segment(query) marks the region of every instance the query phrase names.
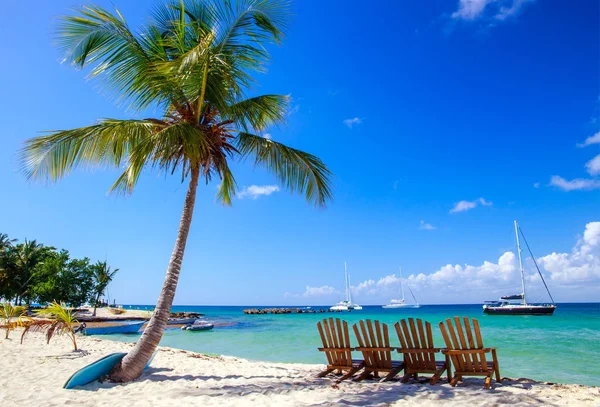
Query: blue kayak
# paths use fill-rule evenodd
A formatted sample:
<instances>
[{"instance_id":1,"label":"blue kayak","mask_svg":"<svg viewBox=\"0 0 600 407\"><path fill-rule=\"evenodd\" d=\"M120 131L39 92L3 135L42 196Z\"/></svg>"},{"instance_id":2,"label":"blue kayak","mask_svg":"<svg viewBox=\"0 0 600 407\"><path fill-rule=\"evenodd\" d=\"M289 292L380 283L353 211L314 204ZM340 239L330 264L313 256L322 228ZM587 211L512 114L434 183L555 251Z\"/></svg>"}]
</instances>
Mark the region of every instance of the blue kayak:
<instances>
[{"instance_id":1,"label":"blue kayak","mask_svg":"<svg viewBox=\"0 0 600 407\"><path fill-rule=\"evenodd\" d=\"M146 321L136 321L132 322L125 322L121 324L102 327L86 327L82 329L83 334L88 335L97 335L116 334L120 334L135 333L139 331Z\"/></svg>"}]
</instances>

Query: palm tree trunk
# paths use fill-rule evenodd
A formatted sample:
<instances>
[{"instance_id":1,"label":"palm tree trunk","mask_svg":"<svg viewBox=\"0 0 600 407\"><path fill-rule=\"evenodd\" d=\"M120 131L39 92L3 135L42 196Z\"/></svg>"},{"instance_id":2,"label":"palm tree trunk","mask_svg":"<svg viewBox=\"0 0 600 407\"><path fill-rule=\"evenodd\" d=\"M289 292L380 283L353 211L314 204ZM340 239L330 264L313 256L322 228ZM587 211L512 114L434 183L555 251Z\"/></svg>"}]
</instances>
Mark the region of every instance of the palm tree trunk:
<instances>
[{"instance_id":1,"label":"palm tree trunk","mask_svg":"<svg viewBox=\"0 0 600 407\"><path fill-rule=\"evenodd\" d=\"M93 314L92 316L96 317L97 306L101 293L98 293L98 294L95 301L94 306Z\"/></svg>"},{"instance_id":2,"label":"palm tree trunk","mask_svg":"<svg viewBox=\"0 0 600 407\"><path fill-rule=\"evenodd\" d=\"M117 382L128 382L134 380L140 376L153 353L159 344L168 320L177 285L189 231L191 225L200 171L200 167L196 166L192 168L190 181L183 209L177 238L167 270L165 281L155 309L151 318L141 337L133 350L128 353L109 375L110 379Z\"/></svg>"}]
</instances>

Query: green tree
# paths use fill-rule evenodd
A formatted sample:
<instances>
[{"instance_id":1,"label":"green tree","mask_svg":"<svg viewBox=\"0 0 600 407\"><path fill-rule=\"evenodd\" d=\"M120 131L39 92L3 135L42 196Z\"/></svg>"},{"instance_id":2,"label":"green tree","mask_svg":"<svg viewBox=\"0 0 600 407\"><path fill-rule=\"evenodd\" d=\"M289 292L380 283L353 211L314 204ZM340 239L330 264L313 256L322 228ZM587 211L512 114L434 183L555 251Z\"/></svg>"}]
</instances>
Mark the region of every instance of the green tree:
<instances>
[{"instance_id":1,"label":"green tree","mask_svg":"<svg viewBox=\"0 0 600 407\"><path fill-rule=\"evenodd\" d=\"M79 67L93 65L91 76L103 79L107 90L111 90L134 111L144 111L148 108L162 109L162 117L139 120L104 119L91 126L55 132L27 141L22 151L23 170L28 178L57 180L65 176L77 165L126 168L110 189L131 193L145 168L153 168L173 174L177 172L183 181L189 180L175 245L167 268L166 277L151 320L135 347L110 374L114 381L130 381L140 376L147 362L158 345L166 326L176 289L194 209L197 187L201 177L208 183L215 176L221 180L216 199L229 206L236 191L236 184L230 165L231 160L253 157L254 163L268 169L290 191L304 194L307 200L318 206L324 206L331 199L330 172L318 157L257 135L266 128L284 122L290 98L280 95L246 96L255 81L254 74L264 72L264 66L270 57L265 47L268 43L280 43L289 13L289 2L285 0L240 0L235 2L214 0L169 1L156 8L147 24L133 33L120 12L113 14L97 6L84 7L77 10L75 15L64 17L58 31L58 40L67 60Z\"/></svg>"},{"instance_id":2,"label":"green tree","mask_svg":"<svg viewBox=\"0 0 600 407\"><path fill-rule=\"evenodd\" d=\"M48 255L44 262L40 264L35 268L33 277L34 283L31 289L32 297L36 299L41 303L49 303L54 302L63 303L73 307L78 307L93 297L93 289L94 285L93 278L94 271L92 266L87 258L81 259L71 259L68 251L62 250L59 252L54 252Z\"/></svg>"},{"instance_id":3,"label":"green tree","mask_svg":"<svg viewBox=\"0 0 600 407\"><path fill-rule=\"evenodd\" d=\"M10 276L14 246L13 245L16 239L10 239L7 234L0 233L0 298L9 299L14 297L11 287L12 282Z\"/></svg>"},{"instance_id":4,"label":"green tree","mask_svg":"<svg viewBox=\"0 0 600 407\"><path fill-rule=\"evenodd\" d=\"M24 299L27 305L32 298L31 288L35 282L34 279L35 275L34 271L37 266L45 260L55 248L46 246L34 240L30 241L26 239L24 243L17 244L9 254L7 264L7 272L15 302L21 305Z\"/></svg>"},{"instance_id":5,"label":"green tree","mask_svg":"<svg viewBox=\"0 0 600 407\"><path fill-rule=\"evenodd\" d=\"M101 297L104 293L109 284L120 269L111 270L106 261L102 262L98 261L95 265L92 266L93 290L94 298L93 296L94 305L93 316L96 316L97 305Z\"/></svg>"}]
</instances>

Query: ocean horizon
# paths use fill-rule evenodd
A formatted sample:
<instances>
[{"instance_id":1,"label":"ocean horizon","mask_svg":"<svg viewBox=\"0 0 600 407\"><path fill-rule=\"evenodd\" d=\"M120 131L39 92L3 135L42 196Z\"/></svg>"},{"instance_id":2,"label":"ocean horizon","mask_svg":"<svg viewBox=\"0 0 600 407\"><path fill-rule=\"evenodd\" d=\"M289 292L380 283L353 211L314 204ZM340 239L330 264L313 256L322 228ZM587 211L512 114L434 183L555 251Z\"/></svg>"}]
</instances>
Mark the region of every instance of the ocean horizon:
<instances>
[{"instance_id":1,"label":"ocean horizon","mask_svg":"<svg viewBox=\"0 0 600 407\"><path fill-rule=\"evenodd\" d=\"M484 346L497 348L502 377L525 378L549 382L597 385L600 374L600 353L596 350L600 339L600 302L590 303L558 303L554 316L514 316L484 315L480 304L453 304L423 305L419 308L399 309L384 309L379 305L364 305L361 311L333 313L273 314L246 315L242 311L247 308L304 308L297 306L214 306L180 305L171 307L173 312L198 312L217 325L212 331L202 332L181 331L177 328L167 328L160 345L203 353L233 356L255 361L264 361L288 363L326 363L325 356L316 349L322 344L315 324L324 318L339 318L346 321L351 325L362 319L378 320L389 325L391 346L400 346L393 324L403 318L420 318L431 323L436 347L445 347L437 323L455 316L465 316L479 319ZM141 334L104 336L108 339L135 343ZM153 305L122 305L126 309L153 310ZM329 306L310 306L314 310L329 309ZM351 341L356 343L351 331Z\"/></svg>"}]
</instances>

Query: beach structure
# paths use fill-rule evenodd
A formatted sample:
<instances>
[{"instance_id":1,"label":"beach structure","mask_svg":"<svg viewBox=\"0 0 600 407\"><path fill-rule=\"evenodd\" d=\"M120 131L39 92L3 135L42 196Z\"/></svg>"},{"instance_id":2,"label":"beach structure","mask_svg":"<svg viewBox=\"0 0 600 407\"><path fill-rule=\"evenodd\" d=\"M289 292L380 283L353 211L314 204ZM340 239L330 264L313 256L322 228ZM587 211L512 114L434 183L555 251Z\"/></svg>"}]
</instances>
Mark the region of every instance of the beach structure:
<instances>
[{"instance_id":1,"label":"beach structure","mask_svg":"<svg viewBox=\"0 0 600 407\"><path fill-rule=\"evenodd\" d=\"M497 301L486 301L483 307L484 314L499 315L553 315L556 305L540 270L522 231L517 221L515 219L514 224L517 248L521 276L522 292L518 294L503 296ZM538 273L553 304L532 304L527 302L526 291L526 285L522 259L519 235L523 237L531 257L534 263Z\"/></svg>"},{"instance_id":2,"label":"beach structure","mask_svg":"<svg viewBox=\"0 0 600 407\"><path fill-rule=\"evenodd\" d=\"M410 318L401 320L394 325L400 342L401 346L398 352L402 353L404 358L404 375L402 382L408 381L412 375L416 380L419 373L428 373L433 374L429 382L433 385L440 379L443 372L447 370L450 364L448 355L445 361L436 361L436 354L442 351L434 346L431 323L417 319ZM450 381L450 377L448 373L448 381Z\"/></svg>"},{"instance_id":3,"label":"beach structure","mask_svg":"<svg viewBox=\"0 0 600 407\"><path fill-rule=\"evenodd\" d=\"M389 380L398 374L404 367L404 362L392 360L392 352L399 348L389 346L390 344L387 324L369 320L362 320L352 326L359 345L356 350L362 352L365 363L364 371L356 380L361 380L372 376L379 379L379 373L387 373L387 375L380 380L381 382Z\"/></svg>"},{"instance_id":4,"label":"beach structure","mask_svg":"<svg viewBox=\"0 0 600 407\"><path fill-rule=\"evenodd\" d=\"M439 326L447 348L441 352L448 357L454 369L454 375L450 381L450 385L454 386L466 376L485 376L485 388L490 388L492 377L495 373L496 381L500 383L501 379L496 352L496 348L484 348L479 325L478 320L473 318L471 320L467 317L460 318L456 316L452 319L448 318L445 322L440 322ZM486 357L486 353L491 353L492 361L488 361ZM448 377L452 376L450 365L448 365Z\"/></svg>"},{"instance_id":5,"label":"beach structure","mask_svg":"<svg viewBox=\"0 0 600 407\"><path fill-rule=\"evenodd\" d=\"M318 322L317 325L323 346L318 350L324 352L327 358L327 369L317 375L317 377L323 377L335 371L343 375L335 382L339 383L347 378L351 377L363 368L366 363L362 360L352 360L352 353L353 349L350 344L350 339L347 322L337 319L329 318Z\"/></svg>"},{"instance_id":6,"label":"beach structure","mask_svg":"<svg viewBox=\"0 0 600 407\"><path fill-rule=\"evenodd\" d=\"M405 304L405 298L402 280L403 280L402 272L402 268L400 266L400 289L401 299L392 299L389 304L381 306L386 309L407 308L419 308L420 306L414 295L414 294L408 285L407 286L412 297L415 303L413 304Z\"/></svg>"},{"instance_id":7,"label":"beach structure","mask_svg":"<svg viewBox=\"0 0 600 407\"><path fill-rule=\"evenodd\" d=\"M331 311L345 311L362 310L362 306L352 303L352 297L348 274L347 269L347 265L345 261L344 265L345 271L345 300L341 301L330 308Z\"/></svg>"}]
</instances>

